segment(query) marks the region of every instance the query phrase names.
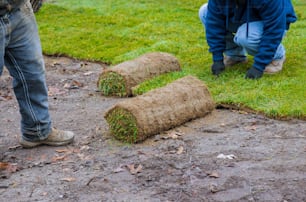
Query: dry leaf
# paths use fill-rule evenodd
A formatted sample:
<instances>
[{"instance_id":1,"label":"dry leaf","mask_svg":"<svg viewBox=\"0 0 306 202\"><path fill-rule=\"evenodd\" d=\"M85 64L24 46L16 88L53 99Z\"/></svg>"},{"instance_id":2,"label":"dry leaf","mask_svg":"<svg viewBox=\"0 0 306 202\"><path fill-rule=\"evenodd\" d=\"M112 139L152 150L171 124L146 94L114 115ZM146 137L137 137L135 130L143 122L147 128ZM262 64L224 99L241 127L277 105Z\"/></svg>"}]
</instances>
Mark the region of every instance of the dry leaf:
<instances>
[{"instance_id":1,"label":"dry leaf","mask_svg":"<svg viewBox=\"0 0 306 202\"><path fill-rule=\"evenodd\" d=\"M177 139L178 137L179 136L174 133L176 132L170 132L172 133L168 134L168 137L172 139Z\"/></svg>"},{"instance_id":2,"label":"dry leaf","mask_svg":"<svg viewBox=\"0 0 306 202\"><path fill-rule=\"evenodd\" d=\"M131 174L133 175L141 172L143 167L140 163L136 169L134 164L129 164L131 165L127 165L128 168Z\"/></svg>"},{"instance_id":3,"label":"dry leaf","mask_svg":"<svg viewBox=\"0 0 306 202\"><path fill-rule=\"evenodd\" d=\"M9 164L9 163L0 162L0 170L6 170Z\"/></svg>"},{"instance_id":4,"label":"dry leaf","mask_svg":"<svg viewBox=\"0 0 306 202\"><path fill-rule=\"evenodd\" d=\"M50 66L54 66L52 67L59 65L61 65L61 63L54 61L53 60L53 64Z\"/></svg>"},{"instance_id":5,"label":"dry leaf","mask_svg":"<svg viewBox=\"0 0 306 202\"><path fill-rule=\"evenodd\" d=\"M249 112L239 110L238 112L241 114L243 114L247 115L248 113Z\"/></svg>"},{"instance_id":6,"label":"dry leaf","mask_svg":"<svg viewBox=\"0 0 306 202\"><path fill-rule=\"evenodd\" d=\"M251 125L253 126L247 126L244 128L248 131L256 131L257 127L256 125Z\"/></svg>"},{"instance_id":7,"label":"dry leaf","mask_svg":"<svg viewBox=\"0 0 306 202\"><path fill-rule=\"evenodd\" d=\"M208 176L214 178L219 178L220 176L218 172L217 171L213 171L210 173L208 173Z\"/></svg>"},{"instance_id":8,"label":"dry leaf","mask_svg":"<svg viewBox=\"0 0 306 202\"><path fill-rule=\"evenodd\" d=\"M231 154L228 155L220 154L216 157L222 159L233 159L237 158L235 155Z\"/></svg>"},{"instance_id":9,"label":"dry leaf","mask_svg":"<svg viewBox=\"0 0 306 202\"><path fill-rule=\"evenodd\" d=\"M65 91L63 90L61 90L55 87L50 86L48 89L48 94L49 96L53 96L65 94Z\"/></svg>"},{"instance_id":10,"label":"dry leaf","mask_svg":"<svg viewBox=\"0 0 306 202\"><path fill-rule=\"evenodd\" d=\"M123 166L120 166L112 171L115 173L118 173L123 171L125 170L121 167Z\"/></svg>"},{"instance_id":11,"label":"dry leaf","mask_svg":"<svg viewBox=\"0 0 306 202\"><path fill-rule=\"evenodd\" d=\"M71 151L67 149L66 149L57 149L56 152L61 153L66 153Z\"/></svg>"},{"instance_id":12,"label":"dry leaf","mask_svg":"<svg viewBox=\"0 0 306 202\"><path fill-rule=\"evenodd\" d=\"M217 185L215 184L211 184L210 183L209 188L212 193L215 193L219 191Z\"/></svg>"},{"instance_id":13,"label":"dry leaf","mask_svg":"<svg viewBox=\"0 0 306 202\"><path fill-rule=\"evenodd\" d=\"M95 72L89 71L87 72L86 73L85 71L84 76L88 76L94 73Z\"/></svg>"},{"instance_id":14,"label":"dry leaf","mask_svg":"<svg viewBox=\"0 0 306 202\"><path fill-rule=\"evenodd\" d=\"M66 177L68 178L62 178L61 181L72 182L76 181L76 178L70 177Z\"/></svg>"},{"instance_id":15,"label":"dry leaf","mask_svg":"<svg viewBox=\"0 0 306 202\"><path fill-rule=\"evenodd\" d=\"M4 162L0 162L0 170L7 171L5 172L11 173L15 173L18 169L17 163L16 165L15 163L13 164Z\"/></svg>"},{"instance_id":16,"label":"dry leaf","mask_svg":"<svg viewBox=\"0 0 306 202\"><path fill-rule=\"evenodd\" d=\"M86 151L90 149L91 148L87 145L85 145L81 147L80 150L81 151L86 150Z\"/></svg>"},{"instance_id":17,"label":"dry leaf","mask_svg":"<svg viewBox=\"0 0 306 202\"><path fill-rule=\"evenodd\" d=\"M179 146L179 147L176 153L178 154L182 154L184 150L184 147L183 146Z\"/></svg>"},{"instance_id":18,"label":"dry leaf","mask_svg":"<svg viewBox=\"0 0 306 202\"><path fill-rule=\"evenodd\" d=\"M64 84L64 88L69 89L79 89L79 88L84 86L84 84L75 80L73 80Z\"/></svg>"},{"instance_id":19,"label":"dry leaf","mask_svg":"<svg viewBox=\"0 0 306 202\"><path fill-rule=\"evenodd\" d=\"M175 131L171 131L171 132L167 134L167 140L169 138L173 139L177 139L178 137L184 135L182 133Z\"/></svg>"},{"instance_id":20,"label":"dry leaf","mask_svg":"<svg viewBox=\"0 0 306 202\"><path fill-rule=\"evenodd\" d=\"M67 156L65 155L61 156L56 156L52 158L52 162L62 161L66 159Z\"/></svg>"}]
</instances>

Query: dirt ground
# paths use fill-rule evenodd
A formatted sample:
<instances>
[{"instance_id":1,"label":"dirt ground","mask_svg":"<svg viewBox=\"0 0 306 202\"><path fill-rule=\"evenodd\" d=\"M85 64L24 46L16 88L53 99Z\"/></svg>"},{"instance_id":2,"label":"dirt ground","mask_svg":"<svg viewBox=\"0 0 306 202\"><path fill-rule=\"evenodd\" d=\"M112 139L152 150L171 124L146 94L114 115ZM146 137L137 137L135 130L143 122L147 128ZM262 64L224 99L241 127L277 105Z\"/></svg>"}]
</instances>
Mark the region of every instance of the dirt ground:
<instances>
[{"instance_id":1,"label":"dirt ground","mask_svg":"<svg viewBox=\"0 0 306 202\"><path fill-rule=\"evenodd\" d=\"M301 202L306 201L306 121L298 120L283 121L273 120L259 115L230 110L218 109L206 117L189 122L177 128L155 136L140 144L128 145L113 139L108 130L108 126L103 116L108 109L123 98L104 97L97 91L96 84L99 75L104 65L65 58L45 57L50 100L50 110L53 120L53 125L58 128L71 130L76 133L76 140L71 146L51 147L43 146L32 149L22 149L18 143L20 127L20 119L17 103L11 88L11 79L5 71L0 80L0 201L115 201L148 201L152 202L165 201L236 201L260 201Z\"/></svg>"}]
</instances>

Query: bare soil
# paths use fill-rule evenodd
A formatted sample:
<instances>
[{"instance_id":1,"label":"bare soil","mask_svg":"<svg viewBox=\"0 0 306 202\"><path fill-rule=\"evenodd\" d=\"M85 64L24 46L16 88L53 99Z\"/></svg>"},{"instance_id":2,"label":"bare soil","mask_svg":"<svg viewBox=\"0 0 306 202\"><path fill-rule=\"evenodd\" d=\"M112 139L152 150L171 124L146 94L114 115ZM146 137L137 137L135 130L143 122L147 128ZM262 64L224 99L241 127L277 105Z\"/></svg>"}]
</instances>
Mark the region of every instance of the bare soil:
<instances>
[{"instance_id":1,"label":"bare soil","mask_svg":"<svg viewBox=\"0 0 306 202\"><path fill-rule=\"evenodd\" d=\"M100 73L105 65L75 60L62 57L45 57L50 100L50 110L54 127L75 131L76 139L72 145L61 147L53 147L43 146L32 149L22 149L18 143L20 127L20 117L16 100L11 88L11 79L5 71L0 80L0 201L142 201L185 201L260 201L301 202L306 201L306 123L302 120L278 121L263 116L239 111L216 109L209 115L148 139L142 143L131 145L124 144L114 139L108 132L108 126L103 117L104 113L116 103L126 98L104 97L97 90L96 84Z\"/></svg>"}]
</instances>

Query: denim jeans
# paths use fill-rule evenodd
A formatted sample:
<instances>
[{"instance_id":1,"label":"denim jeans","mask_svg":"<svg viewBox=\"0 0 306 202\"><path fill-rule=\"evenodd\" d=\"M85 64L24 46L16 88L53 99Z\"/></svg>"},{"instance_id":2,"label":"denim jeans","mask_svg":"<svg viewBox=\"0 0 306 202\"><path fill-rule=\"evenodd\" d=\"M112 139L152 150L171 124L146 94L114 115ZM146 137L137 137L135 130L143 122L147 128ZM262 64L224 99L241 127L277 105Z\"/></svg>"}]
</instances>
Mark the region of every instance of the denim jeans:
<instances>
[{"instance_id":1,"label":"denim jeans","mask_svg":"<svg viewBox=\"0 0 306 202\"><path fill-rule=\"evenodd\" d=\"M45 69L41 46L36 21L29 0L25 5L9 14L6 14L0 18L0 74L1 76L4 64L13 78L13 89L18 102L21 116L21 131L23 139L30 141L38 141L46 138L50 131L51 125L51 121L48 108L48 92L45 77Z\"/></svg>"},{"instance_id":2,"label":"denim jeans","mask_svg":"<svg viewBox=\"0 0 306 202\"><path fill-rule=\"evenodd\" d=\"M229 22L228 28L226 36L226 47L224 53L226 56L230 56L233 60L237 60L237 61L241 60L245 58L247 53L254 56L258 53L259 46L263 33L263 29L264 25L262 21L257 21L248 23L249 29L248 36L246 36L247 25L245 23L241 25L234 24ZM203 4L199 10L199 17L205 29L206 22L206 18L208 9L207 8L207 4ZM277 49L273 58L273 60L282 59L285 55L285 50L284 45L280 44Z\"/></svg>"}]
</instances>

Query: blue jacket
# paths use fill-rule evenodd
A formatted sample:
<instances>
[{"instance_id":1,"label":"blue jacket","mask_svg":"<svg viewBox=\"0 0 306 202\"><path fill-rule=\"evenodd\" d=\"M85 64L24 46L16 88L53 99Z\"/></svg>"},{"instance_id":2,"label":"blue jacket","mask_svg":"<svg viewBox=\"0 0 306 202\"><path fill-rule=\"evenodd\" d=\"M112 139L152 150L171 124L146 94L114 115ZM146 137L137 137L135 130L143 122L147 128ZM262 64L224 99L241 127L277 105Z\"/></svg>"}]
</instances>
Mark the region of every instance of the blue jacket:
<instances>
[{"instance_id":1,"label":"blue jacket","mask_svg":"<svg viewBox=\"0 0 306 202\"><path fill-rule=\"evenodd\" d=\"M223 53L225 49L225 37L229 23L237 24L237 28L244 23L256 21L263 21L264 25L264 31L258 52L255 56L253 66L259 70L263 71L265 68L272 60L277 48L281 42L285 30L289 30L290 23L296 22L296 16L292 5L291 0L209 0L208 5L208 9L206 25L206 38L210 48L209 51L212 52L214 61L219 61L223 60ZM229 30L234 32L237 30Z\"/></svg>"}]
</instances>

